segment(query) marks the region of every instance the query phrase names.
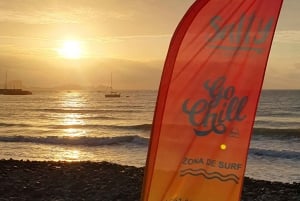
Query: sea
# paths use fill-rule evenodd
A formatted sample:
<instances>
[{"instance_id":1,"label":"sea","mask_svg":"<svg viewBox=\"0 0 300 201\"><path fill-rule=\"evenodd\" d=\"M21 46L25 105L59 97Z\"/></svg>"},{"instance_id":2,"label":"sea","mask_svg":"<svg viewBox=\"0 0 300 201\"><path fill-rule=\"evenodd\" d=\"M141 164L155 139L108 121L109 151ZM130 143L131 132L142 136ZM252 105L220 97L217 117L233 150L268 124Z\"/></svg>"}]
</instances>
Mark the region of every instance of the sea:
<instances>
[{"instance_id":1,"label":"sea","mask_svg":"<svg viewBox=\"0 0 300 201\"><path fill-rule=\"evenodd\" d=\"M33 95L23 96L12 96L0 95L0 159L32 160L37 161L107 161L120 164L141 167L145 166L146 159L157 95L158 91L122 91L121 98L105 98L103 92L93 91L74 91L34 91ZM263 90L260 98L248 155L245 175L252 178L289 183L300 182L300 90Z\"/></svg>"}]
</instances>

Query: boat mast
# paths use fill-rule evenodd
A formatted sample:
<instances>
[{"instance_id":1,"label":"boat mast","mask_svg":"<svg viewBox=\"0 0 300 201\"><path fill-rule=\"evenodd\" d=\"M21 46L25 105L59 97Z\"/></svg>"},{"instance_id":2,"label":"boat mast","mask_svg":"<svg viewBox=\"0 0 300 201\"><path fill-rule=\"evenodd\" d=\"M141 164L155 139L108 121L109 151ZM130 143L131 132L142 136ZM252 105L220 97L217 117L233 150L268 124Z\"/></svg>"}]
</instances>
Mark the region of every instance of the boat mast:
<instances>
[{"instance_id":1,"label":"boat mast","mask_svg":"<svg viewBox=\"0 0 300 201\"><path fill-rule=\"evenodd\" d=\"M112 92L112 72L111 74L111 81L110 88Z\"/></svg>"},{"instance_id":2,"label":"boat mast","mask_svg":"<svg viewBox=\"0 0 300 201\"><path fill-rule=\"evenodd\" d=\"M6 70L5 83L4 88L7 89L7 72Z\"/></svg>"}]
</instances>

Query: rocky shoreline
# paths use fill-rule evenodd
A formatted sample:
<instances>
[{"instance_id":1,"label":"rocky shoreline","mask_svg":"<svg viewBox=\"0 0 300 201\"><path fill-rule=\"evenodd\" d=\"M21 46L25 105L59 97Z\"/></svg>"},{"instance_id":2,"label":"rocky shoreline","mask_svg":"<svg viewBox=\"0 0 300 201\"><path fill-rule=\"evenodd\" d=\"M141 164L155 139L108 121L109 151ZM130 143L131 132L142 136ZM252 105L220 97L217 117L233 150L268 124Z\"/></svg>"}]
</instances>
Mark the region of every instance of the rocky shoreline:
<instances>
[{"instance_id":1,"label":"rocky shoreline","mask_svg":"<svg viewBox=\"0 0 300 201\"><path fill-rule=\"evenodd\" d=\"M125 166L104 162L97 163L93 162L44 162L28 161L6 160L0 160L0 201L36 201L34 200L43 201L109 201L139 201L142 185L144 168L140 168L129 166ZM246 177L244 183L242 197L242 201L300 201L300 183L295 183L291 184L250 179Z\"/></svg>"}]
</instances>

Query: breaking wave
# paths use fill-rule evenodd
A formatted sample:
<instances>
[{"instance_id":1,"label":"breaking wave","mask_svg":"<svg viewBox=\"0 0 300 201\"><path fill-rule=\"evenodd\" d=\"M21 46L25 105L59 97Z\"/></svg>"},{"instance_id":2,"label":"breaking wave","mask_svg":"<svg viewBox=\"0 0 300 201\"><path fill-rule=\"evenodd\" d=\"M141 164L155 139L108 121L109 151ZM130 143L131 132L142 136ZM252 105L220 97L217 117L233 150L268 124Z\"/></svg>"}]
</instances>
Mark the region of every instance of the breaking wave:
<instances>
[{"instance_id":1,"label":"breaking wave","mask_svg":"<svg viewBox=\"0 0 300 201\"><path fill-rule=\"evenodd\" d=\"M293 160L300 160L300 152L294 151L280 150L282 151L270 150L254 148L250 148L249 150L249 154L252 155L265 157L274 158L290 159Z\"/></svg>"},{"instance_id":2,"label":"breaking wave","mask_svg":"<svg viewBox=\"0 0 300 201\"><path fill-rule=\"evenodd\" d=\"M53 129L67 129L71 128L78 129L86 129L90 128L95 129L99 128L106 129L113 129L130 130L150 130L151 128L151 124L147 124L129 125L110 125L92 124L79 124L77 125L49 125L46 127Z\"/></svg>"},{"instance_id":3,"label":"breaking wave","mask_svg":"<svg viewBox=\"0 0 300 201\"><path fill-rule=\"evenodd\" d=\"M105 137L75 137L61 136L63 137L57 136L35 137L29 136L31 137L23 136L1 136L0 138L0 142L8 142L29 143L47 144L54 145L66 145L87 146L96 146L115 145L119 145L131 143L131 144L142 145L147 145L148 143L148 138L144 138L136 135L129 135L131 136L127 136Z\"/></svg>"},{"instance_id":4,"label":"breaking wave","mask_svg":"<svg viewBox=\"0 0 300 201\"><path fill-rule=\"evenodd\" d=\"M119 112L126 113L136 112L138 111L134 109L130 109L127 107L124 109L121 108L117 109L64 109L54 108L48 109L50 108L40 109L34 109L34 111L49 113L63 113L88 114L92 114L96 113L99 114L116 113L121 113Z\"/></svg>"},{"instance_id":5,"label":"breaking wave","mask_svg":"<svg viewBox=\"0 0 300 201\"><path fill-rule=\"evenodd\" d=\"M0 127L31 127L33 126L29 124L17 123L0 123Z\"/></svg>"},{"instance_id":6,"label":"breaking wave","mask_svg":"<svg viewBox=\"0 0 300 201\"><path fill-rule=\"evenodd\" d=\"M300 138L300 128L298 129L281 129L275 128L277 129L269 128L254 128L253 134L255 135L253 136L262 136L275 138L288 138L292 137L296 138Z\"/></svg>"}]
</instances>

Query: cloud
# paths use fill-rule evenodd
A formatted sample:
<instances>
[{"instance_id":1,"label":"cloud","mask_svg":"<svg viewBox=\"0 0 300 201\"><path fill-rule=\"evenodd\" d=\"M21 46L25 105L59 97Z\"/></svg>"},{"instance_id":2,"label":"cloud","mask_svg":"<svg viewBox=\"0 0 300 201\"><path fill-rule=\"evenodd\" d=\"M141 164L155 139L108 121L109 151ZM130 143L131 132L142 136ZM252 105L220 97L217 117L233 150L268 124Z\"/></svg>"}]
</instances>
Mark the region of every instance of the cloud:
<instances>
[{"instance_id":1,"label":"cloud","mask_svg":"<svg viewBox=\"0 0 300 201\"><path fill-rule=\"evenodd\" d=\"M15 57L1 56L0 59L1 66L0 67L0 84L4 82L3 79L7 70L8 74L9 80L22 80L24 85L29 86L48 88L58 85L73 84L87 86L108 85L110 81L110 74L113 73L114 81L114 88L119 89L157 89L159 85L163 62L162 60L144 61L138 61L119 59L114 59L106 58L108 59L89 60L89 59L77 61L78 60L72 60L58 59L50 61L46 61L41 58Z\"/></svg>"},{"instance_id":2,"label":"cloud","mask_svg":"<svg viewBox=\"0 0 300 201\"><path fill-rule=\"evenodd\" d=\"M294 65L296 69L300 71L300 63L295 63Z\"/></svg>"},{"instance_id":3,"label":"cloud","mask_svg":"<svg viewBox=\"0 0 300 201\"><path fill-rule=\"evenodd\" d=\"M153 34L172 34L181 18L189 7L193 2L193 0L179 1L181 0L168 0L164 1L150 0L132 0L128 1L120 0L66 0L62 1L58 0L28 0L24 1L18 0L0 0L0 22L6 22L18 24L35 25L47 25L52 24L65 26L64 24L76 26L78 30L87 29L87 28L103 35L130 35Z\"/></svg>"},{"instance_id":4,"label":"cloud","mask_svg":"<svg viewBox=\"0 0 300 201\"><path fill-rule=\"evenodd\" d=\"M82 8L74 8L71 10L53 10L49 8L43 8L40 10L35 10L31 11L27 10L1 10L1 21L8 21L29 24L45 24L74 23L74 24L79 23L83 23L95 20L99 18L107 18L113 16L117 16L112 13L108 13L96 14L93 10Z\"/></svg>"},{"instance_id":5,"label":"cloud","mask_svg":"<svg viewBox=\"0 0 300 201\"><path fill-rule=\"evenodd\" d=\"M169 11L170 7L177 10L182 6L179 4L190 4L188 3L171 2L145 1L132 0L128 1L118 0L66 0L62 1L54 0L28 0L24 1L18 0L0 0L0 11L1 21L12 21L33 24L63 23L82 23L96 20L105 21L113 19L118 20L128 20L133 22L141 18L148 18L157 19L153 14L154 11L156 15L166 14L166 16L176 16L177 14ZM162 18L160 20L162 21L167 20Z\"/></svg>"},{"instance_id":6,"label":"cloud","mask_svg":"<svg viewBox=\"0 0 300 201\"><path fill-rule=\"evenodd\" d=\"M291 30L289 31L276 31L275 34L274 38L274 42L283 43L296 44L300 44L300 29L299 31L295 30Z\"/></svg>"},{"instance_id":7,"label":"cloud","mask_svg":"<svg viewBox=\"0 0 300 201\"><path fill-rule=\"evenodd\" d=\"M132 34L134 35L125 35L107 36L103 36L95 38L89 38L84 39L85 41L99 43L103 43L101 44L108 43L116 43L125 42L125 41L130 43L130 41L138 40L143 41L151 40L152 42L155 41L163 39L169 41L172 36L171 34L151 34L153 35L147 34L136 35Z\"/></svg>"},{"instance_id":8,"label":"cloud","mask_svg":"<svg viewBox=\"0 0 300 201\"><path fill-rule=\"evenodd\" d=\"M44 24L67 23L85 23L98 20L104 21L110 19L121 19L125 18L128 19L132 14L128 10L124 9L120 9L120 5L127 5L128 2L120 4L119 6L114 7L114 1L93 1L89 0L85 1L81 0L64 1L46 0L41 1L39 0L25 0L27 1L13 0L8 1L4 0L0 0L0 11L1 21L7 21L18 22L28 24Z\"/></svg>"},{"instance_id":9,"label":"cloud","mask_svg":"<svg viewBox=\"0 0 300 201\"><path fill-rule=\"evenodd\" d=\"M292 63L288 64L286 63L288 62L278 60L270 62L266 70L266 74L264 82L264 88L267 89L299 89L300 85L300 79L299 81L300 73L300 63Z\"/></svg>"},{"instance_id":10,"label":"cloud","mask_svg":"<svg viewBox=\"0 0 300 201\"><path fill-rule=\"evenodd\" d=\"M298 0L285 0L284 2L283 0L283 5L280 14L277 27L277 30L300 30L300 20L299 15L300 5L300 1Z\"/></svg>"}]
</instances>

